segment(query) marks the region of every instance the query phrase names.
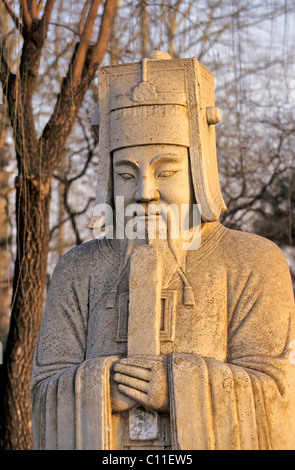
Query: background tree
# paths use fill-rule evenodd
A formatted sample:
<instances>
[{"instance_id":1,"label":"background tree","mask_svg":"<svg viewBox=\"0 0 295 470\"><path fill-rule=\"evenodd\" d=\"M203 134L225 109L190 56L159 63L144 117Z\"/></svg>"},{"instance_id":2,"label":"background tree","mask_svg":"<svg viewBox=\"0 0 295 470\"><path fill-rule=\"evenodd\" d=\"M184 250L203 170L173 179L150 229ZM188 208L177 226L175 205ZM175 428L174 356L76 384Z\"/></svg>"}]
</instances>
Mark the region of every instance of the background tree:
<instances>
[{"instance_id":1,"label":"background tree","mask_svg":"<svg viewBox=\"0 0 295 470\"><path fill-rule=\"evenodd\" d=\"M80 40L76 44L70 60L67 75L63 78L54 109L40 136L37 132L33 103L43 50L54 6L56 0L47 0L44 7L36 0L20 0L20 12L15 11L7 0L2 0L16 27L21 34L23 39L18 70L16 74L11 71L3 53L1 57L1 65L0 78L7 101L9 119L13 131L18 169L18 176L16 182L17 251L13 284L13 297L10 328L5 351L4 363L1 370L2 439L5 449L32 449L31 421L29 405L29 387L33 353L43 311L43 297L47 271L47 257L49 242L49 218L51 182L55 170L61 159L67 141L86 93L106 52L115 2L114 0L105 0L98 34L94 43L91 42L101 0L86 1L81 13Z\"/></svg>"},{"instance_id":2,"label":"background tree","mask_svg":"<svg viewBox=\"0 0 295 470\"><path fill-rule=\"evenodd\" d=\"M14 152L13 147L9 141L9 130L10 128L5 97L2 90L2 86L0 83L0 340L4 347L9 326L11 279L10 278L10 253L11 239L9 218L10 208L10 201L12 190L10 186L11 168L14 163ZM11 67L13 67L13 57L15 49L17 45L10 33L11 31L9 17L3 4L0 4L0 39L4 38L4 42L0 41L0 49L5 56Z\"/></svg>"}]
</instances>

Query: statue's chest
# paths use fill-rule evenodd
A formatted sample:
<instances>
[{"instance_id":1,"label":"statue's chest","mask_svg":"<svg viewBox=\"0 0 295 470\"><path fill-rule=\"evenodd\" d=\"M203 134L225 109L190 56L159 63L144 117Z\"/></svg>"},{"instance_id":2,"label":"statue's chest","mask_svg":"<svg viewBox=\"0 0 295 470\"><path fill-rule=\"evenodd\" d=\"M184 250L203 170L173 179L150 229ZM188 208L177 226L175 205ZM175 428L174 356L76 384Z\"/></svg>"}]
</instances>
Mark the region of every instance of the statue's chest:
<instances>
[{"instance_id":1,"label":"statue's chest","mask_svg":"<svg viewBox=\"0 0 295 470\"><path fill-rule=\"evenodd\" d=\"M226 356L227 330L227 321L226 300L218 296L206 300L201 292L194 292L196 301L195 307L184 306L182 300L183 295L181 282L175 288L161 290L160 342L162 355L177 352L196 354L221 360L225 360ZM114 308L107 308L108 301L107 296L101 299L100 303L91 310L89 315L87 347L86 356L89 357L114 355L127 356L127 350L129 306L129 293L125 291L118 293Z\"/></svg>"}]
</instances>

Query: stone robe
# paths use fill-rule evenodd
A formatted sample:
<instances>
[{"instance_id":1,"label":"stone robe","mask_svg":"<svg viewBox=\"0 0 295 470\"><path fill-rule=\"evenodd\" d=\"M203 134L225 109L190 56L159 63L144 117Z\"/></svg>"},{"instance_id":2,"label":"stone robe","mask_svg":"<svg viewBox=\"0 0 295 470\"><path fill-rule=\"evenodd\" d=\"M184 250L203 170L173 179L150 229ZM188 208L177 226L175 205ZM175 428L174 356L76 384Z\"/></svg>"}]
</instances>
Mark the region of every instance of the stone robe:
<instances>
[{"instance_id":1,"label":"stone robe","mask_svg":"<svg viewBox=\"0 0 295 470\"><path fill-rule=\"evenodd\" d=\"M295 448L288 422L294 421L292 378L295 374L289 359L289 344L293 340L294 300L289 270L283 254L272 242L255 235L229 230L217 222L204 224L202 231L202 243L198 251L188 251L185 273L194 293L195 307L182 305L182 282L177 273L162 292L161 354L168 357L169 394L170 406L169 416L160 416L160 434L154 442L138 443L128 440L128 413L112 413L110 395L110 371L113 364L127 353L128 289L128 276L124 276L118 288L115 308L106 308L110 292L118 275L120 256L116 242L109 240L93 240L73 249L64 255L57 265L52 278L35 353L31 391L34 443L36 449L118 449L141 448L246 450Z\"/></svg>"}]
</instances>

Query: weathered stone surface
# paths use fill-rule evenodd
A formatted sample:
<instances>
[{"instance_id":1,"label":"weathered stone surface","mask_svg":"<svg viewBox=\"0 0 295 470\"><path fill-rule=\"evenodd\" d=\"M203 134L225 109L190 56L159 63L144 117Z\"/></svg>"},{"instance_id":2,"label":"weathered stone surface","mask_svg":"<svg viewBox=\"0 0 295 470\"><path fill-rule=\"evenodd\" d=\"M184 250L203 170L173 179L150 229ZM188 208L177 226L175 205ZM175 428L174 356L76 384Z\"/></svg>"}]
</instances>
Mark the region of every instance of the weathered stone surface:
<instances>
[{"instance_id":1,"label":"weathered stone surface","mask_svg":"<svg viewBox=\"0 0 295 470\"><path fill-rule=\"evenodd\" d=\"M273 243L256 235L229 230L218 222L220 214L225 208L218 181L214 126L221 116L215 106L213 77L196 59L170 60L166 53L156 51L139 63L102 68L100 72L99 130L101 159L98 177L97 204L109 203L116 212L117 230L122 213L123 236L96 239L71 250L59 261L52 278L36 349L32 379L32 411L35 447L39 449L202 449L236 450L295 449L294 311L294 298L288 265L281 251ZM202 225L192 218L192 209L196 203L200 204ZM166 218L166 238L161 229L150 230L152 224ZM90 225L101 228L107 221L95 217ZM134 236L140 225L143 229L142 239ZM191 242L200 231L200 246ZM152 206L156 206L151 220L148 213ZM123 206L119 204L117 197L125 197ZM184 218L177 218L177 211L183 214ZM173 206L174 212L163 214ZM94 124L98 130L97 113Z\"/></svg>"},{"instance_id":2,"label":"weathered stone surface","mask_svg":"<svg viewBox=\"0 0 295 470\"><path fill-rule=\"evenodd\" d=\"M130 440L136 440L134 441L143 440L154 440L158 438L158 431L159 433L158 424L158 418L157 413L147 410L142 407L136 407L129 415L129 426Z\"/></svg>"},{"instance_id":3,"label":"weathered stone surface","mask_svg":"<svg viewBox=\"0 0 295 470\"><path fill-rule=\"evenodd\" d=\"M162 276L161 258L160 254L153 246L147 245L136 247L131 256L131 260L129 284L129 309L128 332L128 356L147 355L160 355L160 333L161 311L161 298Z\"/></svg>"}]
</instances>

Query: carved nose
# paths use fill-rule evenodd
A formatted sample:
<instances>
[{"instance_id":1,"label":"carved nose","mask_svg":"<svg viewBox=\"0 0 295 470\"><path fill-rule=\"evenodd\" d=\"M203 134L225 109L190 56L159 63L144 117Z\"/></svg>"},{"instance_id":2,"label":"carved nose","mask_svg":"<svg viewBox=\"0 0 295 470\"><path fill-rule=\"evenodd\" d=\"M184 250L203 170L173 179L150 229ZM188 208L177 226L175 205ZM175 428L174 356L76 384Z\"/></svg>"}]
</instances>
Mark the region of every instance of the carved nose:
<instances>
[{"instance_id":1,"label":"carved nose","mask_svg":"<svg viewBox=\"0 0 295 470\"><path fill-rule=\"evenodd\" d=\"M153 187L153 186L148 180L144 179L142 179L138 184L137 188L134 194L134 200L139 203L145 203L153 201L158 201L160 197L159 191Z\"/></svg>"}]
</instances>

